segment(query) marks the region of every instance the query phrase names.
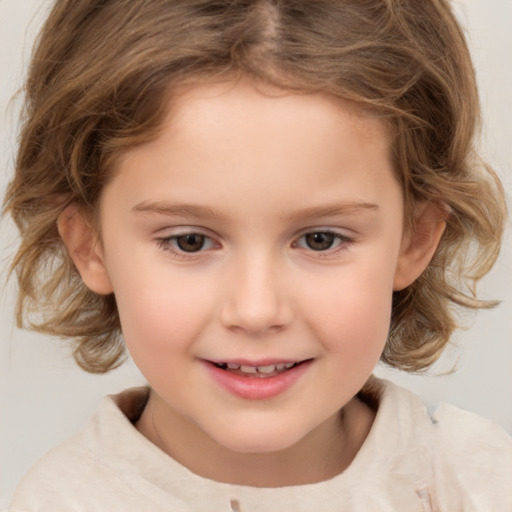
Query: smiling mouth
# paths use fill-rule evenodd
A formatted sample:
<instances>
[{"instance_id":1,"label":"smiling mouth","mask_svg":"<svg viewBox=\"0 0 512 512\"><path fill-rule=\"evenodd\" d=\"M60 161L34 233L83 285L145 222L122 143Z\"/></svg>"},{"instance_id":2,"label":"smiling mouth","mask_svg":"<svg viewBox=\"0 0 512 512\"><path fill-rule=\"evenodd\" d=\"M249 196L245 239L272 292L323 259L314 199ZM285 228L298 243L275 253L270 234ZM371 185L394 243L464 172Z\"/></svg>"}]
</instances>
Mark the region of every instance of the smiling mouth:
<instances>
[{"instance_id":1,"label":"smiling mouth","mask_svg":"<svg viewBox=\"0 0 512 512\"><path fill-rule=\"evenodd\" d=\"M253 366L244 364L230 363L220 363L212 362L214 366L232 374L246 377L267 378L280 375L310 360L305 360L298 362L292 362L272 364L257 366Z\"/></svg>"}]
</instances>

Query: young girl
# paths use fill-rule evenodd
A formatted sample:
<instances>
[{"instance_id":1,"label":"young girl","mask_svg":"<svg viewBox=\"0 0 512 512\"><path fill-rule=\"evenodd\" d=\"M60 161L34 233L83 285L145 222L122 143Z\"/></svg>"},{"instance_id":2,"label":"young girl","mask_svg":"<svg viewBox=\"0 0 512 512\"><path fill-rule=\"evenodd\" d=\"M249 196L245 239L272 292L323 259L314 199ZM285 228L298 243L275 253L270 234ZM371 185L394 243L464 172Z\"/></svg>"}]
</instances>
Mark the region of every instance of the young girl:
<instances>
[{"instance_id":1,"label":"young girl","mask_svg":"<svg viewBox=\"0 0 512 512\"><path fill-rule=\"evenodd\" d=\"M417 396L371 375L378 360L411 372L427 368L439 357L455 328L454 307L478 308L490 305L475 298L472 285L491 268L497 256L504 222L504 196L498 179L477 157L472 143L479 111L474 76L464 38L445 0L292 0L104 0L58 0L37 42L26 88L26 114L14 177L4 203L21 230L21 244L12 266L19 279L18 323L76 341L75 361L88 372L103 373L121 364L126 348L150 385L107 398L82 432L44 457L21 483L10 510L14 512L70 510L177 511L495 511L512 509L512 442L499 427L469 413L444 405L431 418Z\"/></svg>"}]
</instances>

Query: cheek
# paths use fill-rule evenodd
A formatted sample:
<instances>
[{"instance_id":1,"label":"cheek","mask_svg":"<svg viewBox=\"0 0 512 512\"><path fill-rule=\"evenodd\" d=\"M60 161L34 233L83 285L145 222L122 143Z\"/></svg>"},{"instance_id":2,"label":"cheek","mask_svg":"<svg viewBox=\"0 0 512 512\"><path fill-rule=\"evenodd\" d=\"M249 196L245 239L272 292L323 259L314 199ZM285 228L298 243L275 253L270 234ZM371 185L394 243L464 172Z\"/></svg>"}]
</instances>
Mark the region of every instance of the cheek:
<instances>
[{"instance_id":1,"label":"cheek","mask_svg":"<svg viewBox=\"0 0 512 512\"><path fill-rule=\"evenodd\" d=\"M333 277L315 294L311 296L305 311L317 312L311 322L315 324L315 331L322 333L318 336L329 351L349 356L351 360L370 360L379 358L387 338L390 322L392 299L392 280L387 272L380 266L371 266L367 268L361 267L357 269L348 270L341 276Z\"/></svg>"},{"instance_id":2,"label":"cheek","mask_svg":"<svg viewBox=\"0 0 512 512\"><path fill-rule=\"evenodd\" d=\"M205 287L196 286L178 273L165 272L165 269L154 266L150 268L146 265L145 271L134 274L127 269L117 275L124 277L118 280L112 279L124 338L128 349L134 359L142 364L142 360L164 358L168 360L169 355L188 350L211 315L210 301L213 293L205 293Z\"/></svg>"}]
</instances>

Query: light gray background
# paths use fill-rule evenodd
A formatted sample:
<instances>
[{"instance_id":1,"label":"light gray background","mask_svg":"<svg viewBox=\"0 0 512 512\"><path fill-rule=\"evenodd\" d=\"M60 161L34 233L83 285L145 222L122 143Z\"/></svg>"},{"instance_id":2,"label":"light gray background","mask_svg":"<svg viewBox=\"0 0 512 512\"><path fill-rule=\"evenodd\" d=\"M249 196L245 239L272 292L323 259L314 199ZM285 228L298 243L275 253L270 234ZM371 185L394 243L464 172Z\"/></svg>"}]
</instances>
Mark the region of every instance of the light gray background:
<instances>
[{"instance_id":1,"label":"light gray background","mask_svg":"<svg viewBox=\"0 0 512 512\"><path fill-rule=\"evenodd\" d=\"M69 351L62 343L42 336L17 330L13 325L14 284L9 282L0 298L0 510L5 508L19 479L42 454L80 428L95 408L103 395L145 382L131 362L107 376L93 376L80 371L68 356ZM431 409L440 401L447 401L493 419L512 432L512 242L509 227L502 254L497 266L481 287L482 297L502 299L503 303L496 310L479 313L476 318L468 316L469 330L459 331L454 338L455 347L451 347L431 374L448 370L455 362L460 370L448 376L412 376L380 368L377 373L413 389L422 396ZM467 30L478 76L484 113L485 130L482 136L482 152L504 180L509 200L512 190L512 34L512 0L456 0L454 4ZM34 37L49 5L49 0L0 0L0 189L2 195L12 169L20 99L10 100L21 83ZM16 243L16 233L9 219L0 223L0 261L2 286L5 278L6 261Z\"/></svg>"}]
</instances>

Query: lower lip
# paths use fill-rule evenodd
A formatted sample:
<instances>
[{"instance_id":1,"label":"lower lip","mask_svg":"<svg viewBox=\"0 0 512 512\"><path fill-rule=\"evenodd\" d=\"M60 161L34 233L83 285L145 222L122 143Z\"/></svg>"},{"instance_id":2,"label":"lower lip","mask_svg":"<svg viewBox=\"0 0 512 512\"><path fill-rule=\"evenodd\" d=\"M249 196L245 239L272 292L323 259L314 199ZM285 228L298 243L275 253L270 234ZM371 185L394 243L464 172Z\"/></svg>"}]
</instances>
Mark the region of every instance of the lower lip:
<instances>
[{"instance_id":1,"label":"lower lip","mask_svg":"<svg viewBox=\"0 0 512 512\"><path fill-rule=\"evenodd\" d=\"M231 373L218 367L207 361L203 362L213 379L225 389L234 395L244 399L253 400L261 400L270 399L283 393L294 385L306 372L312 361L306 361L278 375L271 377L254 377L250 375L246 376Z\"/></svg>"}]
</instances>

